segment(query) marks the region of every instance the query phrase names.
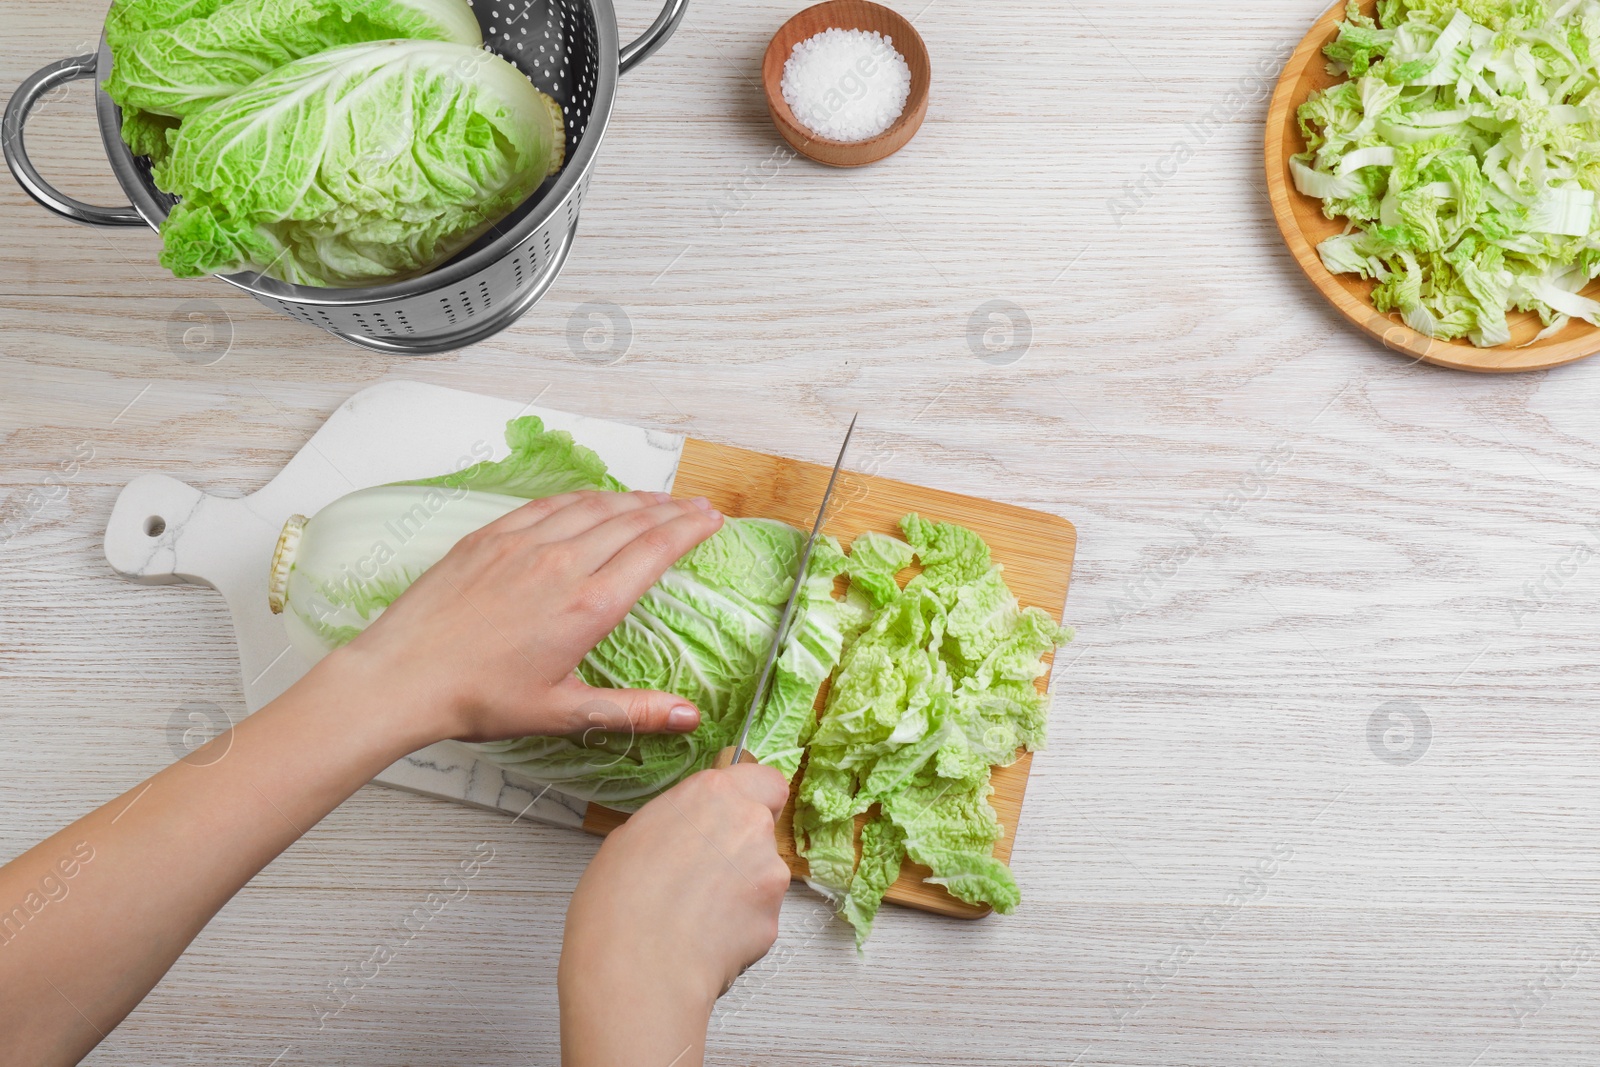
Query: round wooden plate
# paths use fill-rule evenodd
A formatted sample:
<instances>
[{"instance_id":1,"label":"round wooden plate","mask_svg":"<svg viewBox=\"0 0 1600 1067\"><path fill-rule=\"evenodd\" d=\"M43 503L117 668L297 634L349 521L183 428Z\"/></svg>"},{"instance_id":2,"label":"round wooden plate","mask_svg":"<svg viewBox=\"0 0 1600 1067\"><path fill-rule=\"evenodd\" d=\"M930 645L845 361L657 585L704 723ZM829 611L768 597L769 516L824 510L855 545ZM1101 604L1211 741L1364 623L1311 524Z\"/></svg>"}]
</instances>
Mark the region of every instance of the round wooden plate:
<instances>
[{"instance_id":1,"label":"round wooden plate","mask_svg":"<svg viewBox=\"0 0 1600 1067\"><path fill-rule=\"evenodd\" d=\"M1315 248L1324 239L1345 231L1345 220L1324 217L1321 201L1298 193L1289 174L1289 159L1305 149L1295 111L1313 93L1342 79L1327 72L1322 50L1335 36L1346 7L1345 0L1338 0L1310 31L1287 62L1274 93L1267 120L1265 153L1267 186L1275 220L1299 266L1314 285L1347 319L1394 351L1437 365L1479 372L1513 372L1543 369L1583 359L1600 351L1600 330L1576 318L1562 331L1537 343L1527 344L1543 328L1536 314L1513 312L1508 316L1512 337L1509 345L1479 349L1464 339L1452 342L1428 337L1407 327L1397 314L1382 315L1372 306L1371 293L1378 283L1349 274L1333 275L1322 264ZM1600 297L1600 280L1583 290L1585 296ZM1372 16L1377 0L1362 0L1361 9Z\"/></svg>"}]
</instances>

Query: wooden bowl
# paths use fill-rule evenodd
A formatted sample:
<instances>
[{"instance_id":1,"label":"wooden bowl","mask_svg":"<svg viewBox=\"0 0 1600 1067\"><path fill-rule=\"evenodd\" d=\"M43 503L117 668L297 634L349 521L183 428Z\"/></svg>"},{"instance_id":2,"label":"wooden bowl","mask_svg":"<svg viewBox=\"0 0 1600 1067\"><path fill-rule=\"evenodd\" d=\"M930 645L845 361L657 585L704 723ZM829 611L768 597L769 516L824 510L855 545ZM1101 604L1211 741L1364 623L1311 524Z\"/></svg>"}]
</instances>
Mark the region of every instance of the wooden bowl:
<instances>
[{"instance_id":1,"label":"wooden bowl","mask_svg":"<svg viewBox=\"0 0 1600 1067\"><path fill-rule=\"evenodd\" d=\"M863 166L887 157L906 145L923 123L928 104L931 69L926 44L908 20L887 7L864 0L829 0L801 11L786 22L771 39L763 59L762 78L770 115L781 136L798 152L818 162L837 167ZM820 137L801 124L783 97L781 87L785 64L797 43L830 28L875 31L892 40L893 47L904 57L911 74L911 84L905 108L899 118L885 131L864 141L846 142Z\"/></svg>"},{"instance_id":2,"label":"wooden bowl","mask_svg":"<svg viewBox=\"0 0 1600 1067\"><path fill-rule=\"evenodd\" d=\"M1349 274L1334 275L1323 266L1315 248L1323 239L1344 232L1346 220L1325 218L1321 201L1298 193L1289 174L1289 159L1306 149L1295 118L1298 107L1315 91L1335 84L1342 78L1328 74L1321 49L1335 37L1346 3L1339 0L1311 29L1288 61L1278 83L1267 117L1265 154L1267 185L1275 220L1299 266L1314 285L1348 320L1395 352L1442 366L1480 372L1511 372L1543 369L1583 359L1600 351L1600 330L1577 318L1556 334L1534 344L1527 344L1543 327L1536 313L1510 312L1511 342L1494 348L1477 348L1466 340L1446 341L1421 334L1407 327L1397 314L1384 315L1374 309L1370 295L1378 283ZM1362 13L1373 15L1377 0L1361 0ZM1585 296L1600 297L1600 280L1583 290Z\"/></svg>"}]
</instances>

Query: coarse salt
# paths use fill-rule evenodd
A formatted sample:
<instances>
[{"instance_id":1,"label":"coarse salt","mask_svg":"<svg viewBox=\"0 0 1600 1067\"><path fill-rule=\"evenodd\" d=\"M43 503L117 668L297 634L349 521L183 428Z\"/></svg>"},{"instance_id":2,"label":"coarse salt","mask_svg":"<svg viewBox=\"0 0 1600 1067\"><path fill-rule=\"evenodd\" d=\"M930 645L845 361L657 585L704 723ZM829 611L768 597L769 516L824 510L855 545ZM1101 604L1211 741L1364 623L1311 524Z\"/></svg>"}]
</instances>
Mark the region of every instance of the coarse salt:
<instances>
[{"instance_id":1,"label":"coarse salt","mask_svg":"<svg viewBox=\"0 0 1600 1067\"><path fill-rule=\"evenodd\" d=\"M902 114L910 92L911 74L904 57L893 47L892 39L876 32L830 28L797 43L785 64L781 88L783 96L799 122L817 136L848 143L872 138L888 129Z\"/></svg>"}]
</instances>

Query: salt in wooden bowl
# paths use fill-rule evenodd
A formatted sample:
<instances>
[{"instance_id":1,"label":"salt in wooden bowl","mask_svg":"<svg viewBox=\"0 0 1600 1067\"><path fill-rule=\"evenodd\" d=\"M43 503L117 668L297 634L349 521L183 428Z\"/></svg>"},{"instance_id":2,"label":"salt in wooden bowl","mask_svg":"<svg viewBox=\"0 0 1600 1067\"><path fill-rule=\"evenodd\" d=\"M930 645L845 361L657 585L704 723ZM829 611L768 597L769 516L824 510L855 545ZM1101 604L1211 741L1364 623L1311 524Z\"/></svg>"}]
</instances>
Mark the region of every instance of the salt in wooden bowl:
<instances>
[{"instance_id":1,"label":"salt in wooden bowl","mask_svg":"<svg viewBox=\"0 0 1600 1067\"><path fill-rule=\"evenodd\" d=\"M854 167L870 164L891 155L910 141L922 124L928 104L931 69L926 44L908 20L887 7L864 0L829 0L801 11L786 22L771 39L763 59L762 80L771 119L785 141L801 154L820 163L838 167ZM887 129L874 137L852 143L819 137L797 119L781 92L784 68L796 44L830 28L876 32L891 39L893 48L903 57L912 75L909 95L900 117Z\"/></svg>"}]
</instances>

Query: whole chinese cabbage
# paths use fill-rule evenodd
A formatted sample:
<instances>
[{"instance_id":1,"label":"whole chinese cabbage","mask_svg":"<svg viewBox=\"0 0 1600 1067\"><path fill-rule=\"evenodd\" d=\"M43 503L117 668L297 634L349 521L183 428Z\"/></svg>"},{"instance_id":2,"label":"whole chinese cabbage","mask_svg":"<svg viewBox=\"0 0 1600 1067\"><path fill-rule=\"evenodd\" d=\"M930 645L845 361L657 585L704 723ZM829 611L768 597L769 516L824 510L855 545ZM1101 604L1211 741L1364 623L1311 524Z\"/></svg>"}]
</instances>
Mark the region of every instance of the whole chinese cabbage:
<instances>
[{"instance_id":1,"label":"whole chinese cabbage","mask_svg":"<svg viewBox=\"0 0 1600 1067\"><path fill-rule=\"evenodd\" d=\"M183 119L291 61L344 45L398 38L447 41L479 48L483 43L477 21L464 0L231 0L217 5L197 3L193 0L119 0L108 18L107 38L113 53L113 69L104 89L122 110L124 140L136 151L158 162L167 156L168 134Z\"/></svg>"},{"instance_id":2,"label":"whole chinese cabbage","mask_svg":"<svg viewBox=\"0 0 1600 1067\"><path fill-rule=\"evenodd\" d=\"M1376 20L1363 16L1354 2L1326 54L1333 70L1350 78L1310 97L1298 111L1308 150L1289 164L1298 190L1323 201L1325 215L1349 220L1347 232L1324 241L1318 251L1329 271L1378 279L1373 301L1380 312L1398 312L1413 330L1447 340L1465 336L1478 346L1504 345L1511 337L1506 315L1512 309L1537 312L1548 336L1576 317L1600 325L1600 303L1578 294L1600 271L1600 239L1595 196L1600 184L1600 3L1591 0L1379 0Z\"/></svg>"},{"instance_id":3,"label":"whole chinese cabbage","mask_svg":"<svg viewBox=\"0 0 1600 1067\"><path fill-rule=\"evenodd\" d=\"M580 738L531 738L474 746L479 753L577 797L631 810L694 770L708 766L741 726L795 574L804 538L785 523L730 518L721 531L676 563L578 667L578 674L593 687L662 689L687 698L702 711L702 723L693 734L632 736L591 731ZM564 433L547 431L535 416L508 424L509 457L438 478L362 490L332 502L309 520L291 520L274 561L272 591L293 643L313 660L351 640L462 537L532 499L580 489L620 490L598 456ZM846 563L836 544L823 542L814 553L793 627L777 662L772 689L751 732L748 749L763 762L793 776L812 726L818 690L837 662L853 609L832 599L833 580Z\"/></svg>"},{"instance_id":4,"label":"whole chinese cabbage","mask_svg":"<svg viewBox=\"0 0 1600 1067\"><path fill-rule=\"evenodd\" d=\"M336 48L290 62L185 119L172 141L170 156L152 171L158 186L182 198L162 224L162 263L180 277L253 270L296 284L348 287L380 284L424 273L451 258L533 193L563 160L564 134L560 108L507 62L486 51L450 42L388 41Z\"/></svg>"}]
</instances>

